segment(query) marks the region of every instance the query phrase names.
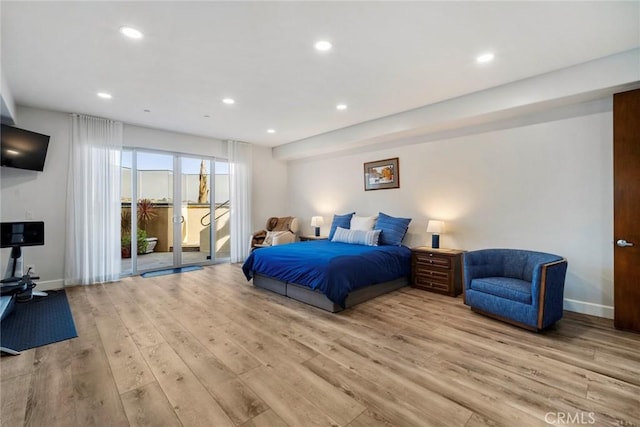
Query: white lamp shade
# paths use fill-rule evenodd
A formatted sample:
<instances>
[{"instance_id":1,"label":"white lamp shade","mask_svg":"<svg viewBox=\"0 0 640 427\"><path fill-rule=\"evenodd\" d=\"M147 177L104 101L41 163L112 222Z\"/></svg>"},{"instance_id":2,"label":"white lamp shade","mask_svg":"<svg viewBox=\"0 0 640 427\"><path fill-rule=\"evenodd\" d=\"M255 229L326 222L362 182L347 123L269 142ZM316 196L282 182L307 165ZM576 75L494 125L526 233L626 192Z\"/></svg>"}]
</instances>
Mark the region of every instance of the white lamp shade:
<instances>
[{"instance_id":1,"label":"white lamp shade","mask_svg":"<svg viewBox=\"0 0 640 427\"><path fill-rule=\"evenodd\" d=\"M427 232L430 233L439 234L444 232L444 223L443 221L435 220L430 220L428 221Z\"/></svg>"},{"instance_id":2,"label":"white lamp shade","mask_svg":"<svg viewBox=\"0 0 640 427\"><path fill-rule=\"evenodd\" d=\"M313 216L311 219L311 224L309 224L313 227L319 227L323 225L324 224L324 220L322 216Z\"/></svg>"}]
</instances>

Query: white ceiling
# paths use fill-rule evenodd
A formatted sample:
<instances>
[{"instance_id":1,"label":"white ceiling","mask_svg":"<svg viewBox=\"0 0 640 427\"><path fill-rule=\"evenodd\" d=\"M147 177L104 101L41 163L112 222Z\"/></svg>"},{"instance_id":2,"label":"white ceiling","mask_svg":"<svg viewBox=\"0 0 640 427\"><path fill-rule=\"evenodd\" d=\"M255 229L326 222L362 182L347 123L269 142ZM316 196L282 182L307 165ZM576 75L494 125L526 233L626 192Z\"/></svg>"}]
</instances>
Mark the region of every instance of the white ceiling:
<instances>
[{"instance_id":1,"label":"white ceiling","mask_svg":"<svg viewBox=\"0 0 640 427\"><path fill-rule=\"evenodd\" d=\"M101 116L134 124L223 139L234 139L275 146L595 59L640 46L640 2L183 2L1 2L2 70L17 104ZM132 42L117 31L123 24L142 30L144 39ZM321 38L333 42L334 50L319 54L312 45ZM489 50L497 56L491 64L477 65L474 57ZM95 94L102 90L113 94L112 100L100 100ZM233 97L237 104L230 106L220 103L223 97ZM348 110L336 111L337 103L348 103ZM276 134L266 134L268 128L276 129Z\"/></svg>"}]
</instances>

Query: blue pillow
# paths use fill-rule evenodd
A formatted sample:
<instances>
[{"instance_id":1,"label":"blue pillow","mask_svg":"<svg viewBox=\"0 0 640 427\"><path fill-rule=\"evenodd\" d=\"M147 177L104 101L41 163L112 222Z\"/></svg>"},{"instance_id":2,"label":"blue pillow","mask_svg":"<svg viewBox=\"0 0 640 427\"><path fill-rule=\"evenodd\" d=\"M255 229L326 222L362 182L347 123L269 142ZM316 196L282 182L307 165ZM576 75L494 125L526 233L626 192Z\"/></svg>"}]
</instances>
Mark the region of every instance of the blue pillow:
<instances>
[{"instance_id":1,"label":"blue pillow","mask_svg":"<svg viewBox=\"0 0 640 427\"><path fill-rule=\"evenodd\" d=\"M345 229L338 226L333 237L332 242L339 242L351 244L355 244L369 246L378 246L379 236L381 232L380 230L369 230L371 231Z\"/></svg>"},{"instance_id":2,"label":"blue pillow","mask_svg":"<svg viewBox=\"0 0 640 427\"><path fill-rule=\"evenodd\" d=\"M379 245L386 245L401 246L402 241L408 229L409 224L412 219L410 218L402 218L389 216L381 212L380 212L377 220L374 229L382 231L379 238Z\"/></svg>"},{"instance_id":3,"label":"blue pillow","mask_svg":"<svg viewBox=\"0 0 640 427\"><path fill-rule=\"evenodd\" d=\"M328 238L329 241L331 241L333 237L337 227L341 227L345 229L350 229L351 218L356 213L354 212L342 215L334 215Z\"/></svg>"}]
</instances>

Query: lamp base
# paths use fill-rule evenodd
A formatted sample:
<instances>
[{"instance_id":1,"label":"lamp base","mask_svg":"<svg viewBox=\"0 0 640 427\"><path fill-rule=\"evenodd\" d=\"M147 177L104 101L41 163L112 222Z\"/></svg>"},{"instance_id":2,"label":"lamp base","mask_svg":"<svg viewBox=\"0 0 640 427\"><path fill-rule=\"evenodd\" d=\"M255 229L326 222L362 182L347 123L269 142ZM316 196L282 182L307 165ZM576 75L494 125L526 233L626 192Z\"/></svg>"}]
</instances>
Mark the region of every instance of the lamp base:
<instances>
[{"instance_id":1,"label":"lamp base","mask_svg":"<svg viewBox=\"0 0 640 427\"><path fill-rule=\"evenodd\" d=\"M318 237L320 236L320 227L315 227L315 236Z\"/></svg>"},{"instance_id":2,"label":"lamp base","mask_svg":"<svg viewBox=\"0 0 640 427\"><path fill-rule=\"evenodd\" d=\"M432 237L432 248L437 249L440 247L439 244L439 235L435 234L433 234Z\"/></svg>"}]
</instances>

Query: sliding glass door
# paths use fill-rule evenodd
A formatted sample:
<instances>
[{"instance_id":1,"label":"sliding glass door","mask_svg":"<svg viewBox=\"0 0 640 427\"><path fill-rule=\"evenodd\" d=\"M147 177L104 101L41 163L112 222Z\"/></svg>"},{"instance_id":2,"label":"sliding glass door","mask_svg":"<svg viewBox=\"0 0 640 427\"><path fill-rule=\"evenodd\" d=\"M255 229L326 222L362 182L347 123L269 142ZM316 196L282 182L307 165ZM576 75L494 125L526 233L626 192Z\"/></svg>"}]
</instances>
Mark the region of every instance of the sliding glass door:
<instances>
[{"instance_id":1,"label":"sliding glass door","mask_svg":"<svg viewBox=\"0 0 640 427\"><path fill-rule=\"evenodd\" d=\"M155 152L134 149L123 151L122 158L122 270L123 274L136 274L141 272L221 261L229 258L228 242L229 238L228 209L228 163L221 159L189 156L177 153Z\"/></svg>"},{"instance_id":2,"label":"sliding glass door","mask_svg":"<svg viewBox=\"0 0 640 427\"><path fill-rule=\"evenodd\" d=\"M215 237L215 231L210 228L212 191L210 186L211 180L211 160L202 158L181 157L181 188L182 192L181 203L181 251L183 264L202 264L211 258L211 242Z\"/></svg>"},{"instance_id":3,"label":"sliding glass door","mask_svg":"<svg viewBox=\"0 0 640 427\"><path fill-rule=\"evenodd\" d=\"M229 165L228 160L216 159L214 164L215 180L214 209L212 216L215 233L215 240L214 252L217 259L230 259L230 190Z\"/></svg>"}]
</instances>

